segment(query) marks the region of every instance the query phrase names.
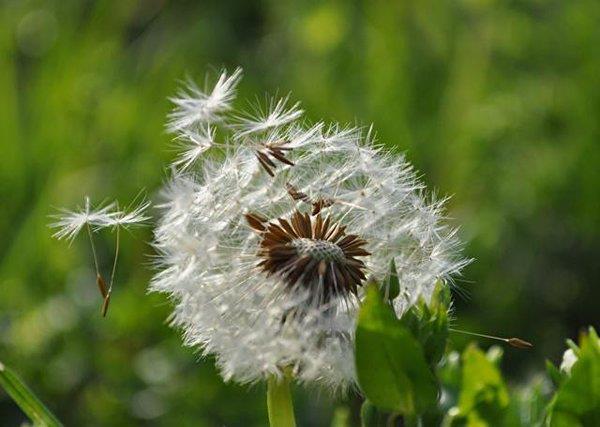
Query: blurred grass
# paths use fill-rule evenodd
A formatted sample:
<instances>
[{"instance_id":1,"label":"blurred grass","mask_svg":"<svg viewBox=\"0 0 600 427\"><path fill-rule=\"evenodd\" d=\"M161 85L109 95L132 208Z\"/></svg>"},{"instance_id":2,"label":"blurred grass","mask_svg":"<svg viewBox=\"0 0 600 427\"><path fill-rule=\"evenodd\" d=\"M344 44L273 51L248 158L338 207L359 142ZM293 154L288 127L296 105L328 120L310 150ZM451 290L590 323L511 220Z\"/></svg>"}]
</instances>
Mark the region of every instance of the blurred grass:
<instances>
[{"instance_id":1,"label":"blurred grass","mask_svg":"<svg viewBox=\"0 0 600 427\"><path fill-rule=\"evenodd\" d=\"M503 367L516 380L543 368L543 358L558 359L565 337L575 336L579 326L598 324L599 233L600 76L600 5L597 1L481 0L401 2L358 1L346 2L237 1L171 2L158 0L120 1L3 1L0 5L0 199L3 203L0 213L0 356L23 376L67 425L265 425L266 415L263 386L223 385L210 360L199 362L194 351L180 347L179 335L164 324L170 309L165 297L144 294L151 272L150 229L124 236L114 297L108 318L102 320L87 241L80 239L71 246L51 239L47 224L55 206L75 206L86 193L98 201L111 197L126 203L144 187L152 198L173 155L162 125L178 80L188 75L200 80L211 67L245 67L241 95L290 90L312 117L374 125L381 141L406 154L437 193L453 195L449 213L467 242L466 254L477 259L461 279L456 323L460 328L526 338L537 344L534 352L507 351ZM304 425L327 425L335 408L324 396L316 400L298 392L300 421ZM6 395L0 395L0 418L10 426L25 418ZM113 236L108 232L98 245L105 269L109 268ZM461 337L454 337L456 347L466 344Z\"/></svg>"},{"instance_id":2,"label":"blurred grass","mask_svg":"<svg viewBox=\"0 0 600 427\"><path fill-rule=\"evenodd\" d=\"M30 419L36 425L41 425L51 427L63 426L41 401L37 397L31 389L19 378L17 374L0 362L0 386L12 399Z\"/></svg>"}]
</instances>

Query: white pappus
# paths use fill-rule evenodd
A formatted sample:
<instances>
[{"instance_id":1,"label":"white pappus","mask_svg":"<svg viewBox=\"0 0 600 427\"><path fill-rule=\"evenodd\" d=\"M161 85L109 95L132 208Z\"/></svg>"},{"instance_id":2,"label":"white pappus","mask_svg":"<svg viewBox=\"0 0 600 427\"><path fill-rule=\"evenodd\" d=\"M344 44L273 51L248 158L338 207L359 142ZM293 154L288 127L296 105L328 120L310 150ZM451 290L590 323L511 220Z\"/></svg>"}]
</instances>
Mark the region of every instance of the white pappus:
<instances>
[{"instance_id":1,"label":"white pappus","mask_svg":"<svg viewBox=\"0 0 600 427\"><path fill-rule=\"evenodd\" d=\"M155 232L158 271L149 289L169 294L175 307L170 321L183 331L185 343L215 357L224 377L246 384L291 370L296 380L340 390L355 384L353 352L355 323L366 280L384 281L394 260L403 292L393 302L398 315L420 297L429 298L437 280L449 280L468 262L460 257L460 245L454 230L444 223L441 201L430 200L407 160L376 145L370 130L319 123L309 126L301 120L302 111L297 103L287 107L288 97L255 108L255 115L230 111L241 70L221 74L214 89L203 93L193 85L172 100L176 106L168 125L185 151L174 163L174 174L162 192L161 213Z\"/></svg>"}]
</instances>

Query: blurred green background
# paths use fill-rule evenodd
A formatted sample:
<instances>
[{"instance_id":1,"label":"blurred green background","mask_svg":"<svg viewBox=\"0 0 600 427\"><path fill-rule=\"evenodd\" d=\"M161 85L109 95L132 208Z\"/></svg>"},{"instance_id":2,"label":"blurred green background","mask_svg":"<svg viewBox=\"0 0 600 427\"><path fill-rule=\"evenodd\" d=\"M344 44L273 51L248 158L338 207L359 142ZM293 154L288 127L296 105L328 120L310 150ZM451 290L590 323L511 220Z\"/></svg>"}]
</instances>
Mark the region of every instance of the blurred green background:
<instances>
[{"instance_id":1,"label":"blurred green background","mask_svg":"<svg viewBox=\"0 0 600 427\"><path fill-rule=\"evenodd\" d=\"M165 166L175 155L163 125L179 80L188 75L201 82L206 71L244 66L245 76L240 88L241 96L292 91L294 99L302 100L309 118L375 124L380 140L406 155L423 174L423 180L440 194L452 195L448 213L466 241L465 253L476 260L458 281L455 325L466 330L526 338L537 345L533 351L507 350L502 369L516 385L542 371L544 359L559 360L566 337L575 337L580 327L600 324L600 235L600 3L596 0L461 0L405 2L363 1L316 2L268 1L55 0L51 1L1 0L0 9L0 360L16 369L67 425L265 426L264 387L224 385L209 360L180 345L179 334L164 323L171 308L163 295L146 295L152 253L149 227L125 236L109 318L101 319L88 242L80 237L72 246L52 239L47 225L55 207L81 205L83 195L126 202L144 188L152 198L165 176ZM356 397L329 399L323 394L296 390L300 425L328 425L336 406L356 403ZM0 425L17 425L25 418L5 394L0 392ZM98 243L104 271L109 270L115 237L107 232ZM452 345L461 349L468 340L454 335Z\"/></svg>"}]
</instances>

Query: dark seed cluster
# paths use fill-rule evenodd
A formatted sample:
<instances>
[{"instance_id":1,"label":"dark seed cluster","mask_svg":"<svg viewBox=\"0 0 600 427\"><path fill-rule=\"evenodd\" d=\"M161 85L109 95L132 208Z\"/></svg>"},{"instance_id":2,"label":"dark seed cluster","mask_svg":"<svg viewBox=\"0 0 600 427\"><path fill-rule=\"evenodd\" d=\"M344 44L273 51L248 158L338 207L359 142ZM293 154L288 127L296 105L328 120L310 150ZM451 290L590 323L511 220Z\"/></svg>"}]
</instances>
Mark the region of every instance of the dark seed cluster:
<instances>
[{"instance_id":1,"label":"dark seed cluster","mask_svg":"<svg viewBox=\"0 0 600 427\"><path fill-rule=\"evenodd\" d=\"M283 140L282 141L269 143L265 144L263 149L255 151L255 154L260 164L271 177L275 176L273 171L278 165L271 159L274 159L294 167L294 163L286 157L286 152L291 150L291 148L286 146L291 141Z\"/></svg>"},{"instance_id":2,"label":"dark seed cluster","mask_svg":"<svg viewBox=\"0 0 600 427\"><path fill-rule=\"evenodd\" d=\"M271 222L259 215L250 213L245 215L247 222L262 237L258 254L261 259L258 267L269 275L279 275L289 287L302 286L317 294L320 301L327 302L333 297L355 294L365 278L365 263L356 257L371 255L363 247L368 243L355 234L346 234L346 227L332 221L329 216L324 217L320 212L313 216L296 210L289 219L278 218L276 222Z\"/></svg>"},{"instance_id":3,"label":"dark seed cluster","mask_svg":"<svg viewBox=\"0 0 600 427\"><path fill-rule=\"evenodd\" d=\"M289 183L286 183L286 187L289 195L296 201L302 201L306 203L311 204L313 208L312 211L312 215L316 215L324 208L332 206L336 202L332 199L328 198L320 198L315 201L311 200L308 195L298 190L294 186Z\"/></svg>"}]
</instances>

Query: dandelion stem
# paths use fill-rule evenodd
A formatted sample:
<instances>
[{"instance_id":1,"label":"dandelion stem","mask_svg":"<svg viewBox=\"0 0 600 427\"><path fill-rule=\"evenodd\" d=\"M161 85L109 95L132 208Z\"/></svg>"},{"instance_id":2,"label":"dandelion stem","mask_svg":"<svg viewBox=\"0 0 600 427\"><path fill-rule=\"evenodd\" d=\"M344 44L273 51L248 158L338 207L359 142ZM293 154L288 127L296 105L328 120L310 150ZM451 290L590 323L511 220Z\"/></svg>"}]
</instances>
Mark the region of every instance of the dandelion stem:
<instances>
[{"instance_id":1,"label":"dandelion stem","mask_svg":"<svg viewBox=\"0 0 600 427\"><path fill-rule=\"evenodd\" d=\"M267 382L267 401L268 415L270 427L296 427L292 399L290 389L290 379L288 375L284 375L282 379L274 376L270 377Z\"/></svg>"}]
</instances>

